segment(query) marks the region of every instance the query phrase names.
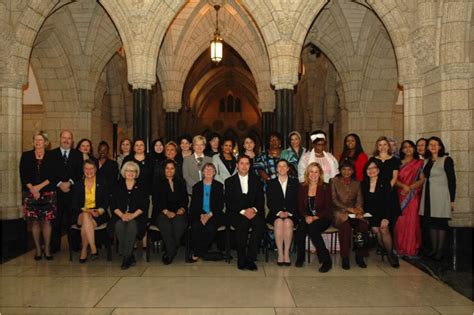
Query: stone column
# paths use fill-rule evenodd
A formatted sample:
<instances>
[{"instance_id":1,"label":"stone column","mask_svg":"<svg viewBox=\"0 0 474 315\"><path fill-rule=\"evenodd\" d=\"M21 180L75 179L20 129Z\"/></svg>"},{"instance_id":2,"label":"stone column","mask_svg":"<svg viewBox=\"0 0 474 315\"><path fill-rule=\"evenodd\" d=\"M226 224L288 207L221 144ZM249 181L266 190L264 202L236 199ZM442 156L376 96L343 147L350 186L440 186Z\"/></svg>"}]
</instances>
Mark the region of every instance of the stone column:
<instances>
[{"instance_id":1,"label":"stone column","mask_svg":"<svg viewBox=\"0 0 474 315\"><path fill-rule=\"evenodd\" d=\"M165 131L166 141L177 141L179 129L178 118L178 112L175 112L167 111L165 117Z\"/></svg>"},{"instance_id":2,"label":"stone column","mask_svg":"<svg viewBox=\"0 0 474 315\"><path fill-rule=\"evenodd\" d=\"M283 147L287 147L287 136L293 129L293 117L294 95L294 89L278 89L275 91L276 99L276 131L280 132L283 138Z\"/></svg>"},{"instance_id":3,"label":"stone column","mask_svg":"<svg viewBox=\"0 0 474 315\"><path fill-rule=\"evenodd\" d=\"M19 162L22 150L22 87L13 85L0 87L0 101L1 105L0 120L0 129L1 138L0 151L0 220L6 220L17 219L22 217L21 185L19 175Z\"/></svg>"},{"instance_id":4,"label":"stone column","mask_svg":"<svg viewBox=\"0 0 474 315\"><path fill-rule=\"evenodd\" d=\"M133 90L133 136L134 140L140 138L144 140L147 148L147 152L149 151L149 147L151 142L150 135L150 124L149 93L149 89L143 89L139 88Z\"/></svg>"},{"instance_id":5,"label":"stone column","mask_svg":"<svg viewBox=\"0 0 474 315\"><path fill-rule=\"evenodd\" d=\"M263 142L262 144L265 148L266 144L266 140L270 132L271 132L276 129L275 128L275 115L274 111L271 111L267 112L262 112L262 140Z\"/></svg>"}]
</instances>

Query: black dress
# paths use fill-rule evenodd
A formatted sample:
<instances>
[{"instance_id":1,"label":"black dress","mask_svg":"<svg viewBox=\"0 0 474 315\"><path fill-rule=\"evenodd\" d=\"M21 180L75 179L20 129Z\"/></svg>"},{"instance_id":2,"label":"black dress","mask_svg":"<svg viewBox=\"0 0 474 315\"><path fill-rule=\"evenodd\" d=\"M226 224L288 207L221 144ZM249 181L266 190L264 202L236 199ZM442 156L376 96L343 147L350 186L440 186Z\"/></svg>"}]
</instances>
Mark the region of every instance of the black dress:
<instances>
[{"instance_id":1,"label":"black dress","mask_svg":"<svg viewBox=\"0 0 474 315\"><path fill-rule=\"evenodd\" d=\"M391 187L390 183L393 177L393 171L399 171L401 164L401 160L392 155L392 158L383 161L374 157L370 158L367 163L369 163L374 159L378 161L381 166L380 172L378 177L381 180L389 183L390 191L390 198L388 202L390 209L391 207L391 213L395 216L391 219L396 220L401 214L401 209L397 193L395 187Z\"/></svg>"}]
</instances>

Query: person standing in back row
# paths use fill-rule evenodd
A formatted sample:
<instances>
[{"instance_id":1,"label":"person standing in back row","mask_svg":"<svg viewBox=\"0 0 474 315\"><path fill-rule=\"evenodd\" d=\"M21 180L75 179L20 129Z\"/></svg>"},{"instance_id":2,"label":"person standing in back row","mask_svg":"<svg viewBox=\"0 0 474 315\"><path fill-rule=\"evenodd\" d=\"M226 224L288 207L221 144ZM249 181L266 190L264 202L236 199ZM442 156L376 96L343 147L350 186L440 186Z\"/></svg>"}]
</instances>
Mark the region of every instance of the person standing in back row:
<instances>
[{"instance_id":1,"label":"person standing in back row","mask_svg":"<svg viewBox=\"0 0 474 315\"><path fill-rule=\"evenodd\" d=\"M72 211L72 196L71 189L83 178L83 158L80 152L72 148L73 142L73 135L71 131L67 130L63 130L60 134L60 146L57 148L51 151L51 154L56 173L59 179L58 183L56 183L57 191L57 204L58 204L56 216L53 222L52 228L51 245L51 251L53 254L61 250L61 239L63 228L65 231L65 226L69 227L72 219L71 215Z\"/></svg>"}]
</instances>

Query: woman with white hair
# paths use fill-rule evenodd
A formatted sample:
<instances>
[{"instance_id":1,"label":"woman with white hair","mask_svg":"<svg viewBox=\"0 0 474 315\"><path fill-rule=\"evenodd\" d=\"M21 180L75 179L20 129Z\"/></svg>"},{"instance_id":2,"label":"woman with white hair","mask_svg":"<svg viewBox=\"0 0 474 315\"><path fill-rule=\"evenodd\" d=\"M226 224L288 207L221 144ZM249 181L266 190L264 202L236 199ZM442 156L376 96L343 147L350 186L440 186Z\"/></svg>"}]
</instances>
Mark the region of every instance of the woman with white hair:
<instances>
[{"instance_id":1,"label":"woman with white hair","mask_svg":"<svg viewBox=\"0 0 474 315\"><path fill-rule=\"evenodd\" d=\"M51 222L55 217L57 207L56 196L54 161L52 161L51 156L46 149L49 144L48 135L42 131L37 131L33 137L33 145L34 149L23 153L20 160L20 175L22 187L22 195L25 219L31 223L31 228L36 249L35 260L41 260L42 256L40 241L40 235L42 229L44 242L44 253L47 260L53 259L50 253Z\"/></svg>"},{"instance_id":2,"label":"woman with white hair","mask_svg":"<svg viewBox=\"0 0 474 315\"><path fill-rule=\"evenodd\" d=\"M318 163L322 167L324 174L324 182L329 184L329 180L334 177L339 173L339 168L338 163L335 157L330 153L325 151L325 146L327 142L325 132L321 130L317 130L312 132L310 138L312 142L313 148L311 151L305 153L301 158L298 165L298 176L300 183L304 181L304 177L305 171L307 167L310 163L314 162Z\"/></svg>"},{"instance_id":3,"label":"woman with white hair","mask_svg":"<svg viewBox=\"0 0 474 315\"><path fill-rule=\"evenodd\" d=\"M136 238L142 239L145 234L146 222L145 207L147 203L147 194L145 188L140 186L137 182L140 172L140 168L138 164L132 161L128 161L123 166L121 170L122 179L114 190L112 201L112 210L114 214L115 226L115 230L119 243L119 253L123 256L122 269L127 269L132 265L136 263L135 257L133 255L133 248Z\"/></svg>"}]
</instances>

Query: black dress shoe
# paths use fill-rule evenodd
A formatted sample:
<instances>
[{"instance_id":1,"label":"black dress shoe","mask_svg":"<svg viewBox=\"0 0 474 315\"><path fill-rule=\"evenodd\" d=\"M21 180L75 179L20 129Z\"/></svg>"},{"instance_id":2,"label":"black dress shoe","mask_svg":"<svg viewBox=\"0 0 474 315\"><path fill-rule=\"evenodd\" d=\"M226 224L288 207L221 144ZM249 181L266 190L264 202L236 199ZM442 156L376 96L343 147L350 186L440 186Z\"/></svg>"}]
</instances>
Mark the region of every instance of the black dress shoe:
<instances>
[{"instance_id":1,"label":"black dress shoe","mask_svg":"<svg viewBox=\"0 0 474 315\"><path fill-rule=\"evenodd\" d=\"M80 258L79 257L79 262L82 264L86 262L87 260L87 258L82 259Z\"/></svg>"},{"instance_id":2,"label":"black dress shoe","mask_svg":"<svg viewBox=\"0 0 474 315\"><path fill-rule=\"evenodd\" d=\"M245 262L238 262L237 265L238 269L241 270L246 270L247 268L247 266Z\"/></svg>"},{"instance_id":3,"label":"black dress shoe","mask_svg":"<svg viewBox=\"0 0 474 315\"><path fill-rule=\"evenodd\" d=\"M350 263L349 258L343 258L342 261L342 268L345 270L349 270L350 268Z\"/></svg>"},{"instance_id":4,"label":"black dress shoe","mask_svg":"<svg viewBox=\"0 0 474 315\"><path fill-rule=\"evenodd\" d=\"M247 261L246 264L246 269L253 271L257 271L258 269L257 265L252 261Z\"/></svg>"},{"instance_id":5,"label":"black dress shoe","mask_svg":"<svg viewBox=\"0 0 474 315\"><path fill-rule=\"evenodd\" d=\"M392 254L387 255L388 260L390 264L393 268L398 268L400 267L399 260L397 256L395 254L391 253Z\"/></svg>"},{"instance_id":6,"label":"black dress shoe","mask_svg":"<svg viewBox=\"0 0 474 315\"><path fill-rule=\"evenodd\" d=\"M356 261L357 265L361 268L367 268L367 266L365 262L363 257L361 256L356 256Z\"/></svg>"},{"instance_id":7,"label":"black dress shoe","mask_svg":"<svg viewBox=\"0 0 474 315\"><path fill-rule=\"evenodd\" d=\"M295 263L295 267L299 268L303 267L304 261L305 260L302 260L298 259Z\"/></svg>"},{"instance_id":8,"label":"black dress shoe","mask_svg":"<svg viewBox=\"0 0 474 315\"><path fill-rule=\"evenodd\" d=\"M51 255L47 256L49 255L45 255L46 260L50 261L53 260L54 257Z\"/></svg>"},{"instance_id":9,"label":"black dress shoe","mask_svg":"<svg viewBox=\"0 0 474 315\"><path fill-rule=\"evenodd\" d=\"M170 256L164 255L163 256L162 261L164 265L170 265L172 262L172 258L168 257Z\"/></svg>"},{"instance_id":10,"label":"black dress shoe","mask_svg":"<svg viewBox=\"0 0 474 315\"><path fill-rule=\"evenodd\" d=\"M124 270L128 269L130 266L130 257L124 257L121 265L121 269Z\"/></svg>"},{"instance_id":11,"label":"black dress shoe","mask_svg":"<svg viewBox=\"0 0 474 315\"><path fill-rule=\"evenodd\" d=\"M332 262L330 261L325 261L327 262L323 262L322 266L319 268L319 272L321 273L325 273L329 271L332 267Z\"/></svg>"},{"instance_id":12,"label":"black dress shoe","mask_svg":"<svg viewBox=\"0 0 474 315\"><path fill-rule=\"evenodd\" d=\"M136 260L135 256L132 254L130 257L130 265L133 266L135 265L137 261Z\"/></svg>"}]
</instances>

